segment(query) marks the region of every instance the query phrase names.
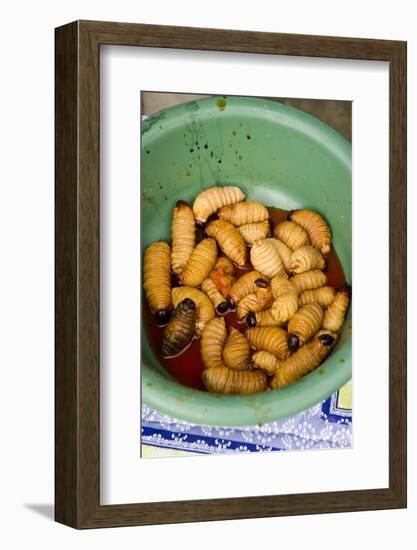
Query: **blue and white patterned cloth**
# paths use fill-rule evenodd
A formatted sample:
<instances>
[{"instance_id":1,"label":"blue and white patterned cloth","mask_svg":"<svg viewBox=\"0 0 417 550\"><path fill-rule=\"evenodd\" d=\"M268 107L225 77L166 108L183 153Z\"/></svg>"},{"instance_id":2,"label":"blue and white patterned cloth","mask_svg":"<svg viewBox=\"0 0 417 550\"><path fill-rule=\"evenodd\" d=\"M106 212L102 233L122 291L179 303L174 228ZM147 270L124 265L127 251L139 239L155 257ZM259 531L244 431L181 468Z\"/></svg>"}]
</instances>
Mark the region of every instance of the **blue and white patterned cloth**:
<instances>
[{"instance_id":1,"label":"blue and white patterned cloth","mask_svg":"<svg viewBox=\"0 0 417 550\"><path fill-rule=\"evenodd\" d=\"M211 454L245 452L261 452L335 448L348 448L352 446L351 382L334 393L326 400L294 416L264 424L260 426L218 427L191 424L165 415L144 405L142 409L142 457L163 456L160 451L152 452L152 448L160 448L196 453Z\"/></svg>"}]
</instances>

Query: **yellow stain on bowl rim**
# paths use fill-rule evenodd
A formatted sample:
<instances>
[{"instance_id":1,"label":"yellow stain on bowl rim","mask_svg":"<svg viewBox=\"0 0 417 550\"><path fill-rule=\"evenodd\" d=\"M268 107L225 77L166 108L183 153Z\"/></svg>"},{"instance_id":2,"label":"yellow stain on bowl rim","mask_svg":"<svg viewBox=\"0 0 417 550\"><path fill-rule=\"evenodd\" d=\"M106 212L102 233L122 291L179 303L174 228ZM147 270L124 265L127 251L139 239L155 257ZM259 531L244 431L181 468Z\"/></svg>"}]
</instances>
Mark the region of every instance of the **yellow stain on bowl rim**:
<instances>
[{"instance_id":1,"label":"yellow stain on bowl rim","mask_svg":"<svg viewBox=\"0 0 417 550\"><path fill-rule=\"evenodd\" d=\"M225 99L220 98L216 100L216 107L217 107L219 111L223 111L226 108L227 102Z\"/></svg>"}]
</instances>

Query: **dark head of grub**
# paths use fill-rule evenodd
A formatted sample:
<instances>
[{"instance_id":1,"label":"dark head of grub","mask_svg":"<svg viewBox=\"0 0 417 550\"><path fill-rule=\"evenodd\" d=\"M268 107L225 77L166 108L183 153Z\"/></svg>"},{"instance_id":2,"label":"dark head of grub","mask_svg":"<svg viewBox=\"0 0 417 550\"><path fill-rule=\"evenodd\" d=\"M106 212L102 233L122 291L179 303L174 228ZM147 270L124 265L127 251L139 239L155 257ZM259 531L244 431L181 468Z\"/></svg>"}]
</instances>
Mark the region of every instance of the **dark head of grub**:
<instances>
[{"instance_id":1,"label":"dark head of grub","mask_svg":"<svg viewBox=\"0 0 417 550\"><path fill-rule=\"evenodd\" d=\"M347 283L346 282L342 288L341 287L341 292L347 296L349 298L351 298L352 294L352 286Z\"/></svg>"},{"instance_id":2,"label":"dark head of grub","mask_svg":"<svg viewBox=\"0 0 417 550\"><path fill-rule=\"evenodd\" d=\"M229 301L228 301L230 309L233 310L237 309L236 308L236 303L234 299L230 298L229 297Z\"/></svg>"},{"instance_id":3,"label":"dark head of grub","mask_svg":"<svg viewBox=\"0 0 417 550\"><path fill-rule=\"evenodd\" d=\"M215 309L218 314L224 314L228 310L229 306L228 302L225 300L217 305Z\"/></svg>"},{"instance_id":4,"label":"dark head of grub","mask_svg":"<svg viewBox=\"0 0 417 550\"><path fill-rule=\"evenodd\" d=\"M156 311L155 316L156 324L159 326L163 326L167 324L171 316L171 311L163 309Z\"/></svg>"},{"instance_id":5,"label":"dark head of grub","mask_svg":"<svg viewBox=\"0 0 417 550\"><path fill-rule=\"evenodd\" d=\"M179 306L181 306L186 309L192 310L195 309L195 305L194 301L189 298L185 298L182 302L180 302Z\"/></svg>"},{"instance_id":6,"label":"dark head of grub","mask_svg":"<svg viewBox=\"0 0 417 550\"><path fill-rule=\"evenodd\" d=\"M289 349L293 352L297 351L300 345L299 337L295 334L292 334L292 333L288 335L288 345Z\"/></svg>"},{"instance_id":7,"label":"dark head of grub","mask_svg":"<svg viewBox=\"0 0 417 550\"><path fill-rule=\"evenodd\" d=\"M179 303L164 330L162 336L160 351L163 357L169 357L174 356L181 352L190 341L193 335L195 324L196 309L194 301L188 298L186 298Z\"/></svg>"},{"instance_id":8,"label":"dark head of grub","mask_svg":"<svg viewBox=\"0 0 417 550\"><path fill-rule=\"evenodd\" d=\"M204 225L202 226L198 226L197 224L195 233L196 243L197 243L201 242L204 238Z\"/></svg>"},{"instance_id":9,"label":"dark head of grub","mask_svg":"<svg viewBox=\"0 0 417 550\"><path fill-rule=\"evenodd\" d=\"M216 212L212 213L208 218L206 223L208 224L209 223L212 221L218 220L220 218L220 214L217 210Z\"/></svg>"},{"instance_id":10,"label":"dark head of grub","mask_svg":"<svg viewBox=\"0 0 417 550\"><path fill-rule=\"evenodd\" d=\"M255 280L255 285L259 287L260 288L267 288L269 285L269 281L265 279L261 278L259 278Z\"/></svg>"},{"instance_id":11,"label":"dark head of grub","mask_svg":"<svg viewBox=\"0 0 417 550\"><path fill-rule=\"evenodd\" d=\"M171 286L172 288L182 286L182 282L178 274L176 273L171 273Z\"/></svg>"},{"instance_id":12,"label":"dark head of grub","mask_svg":"<svg viewBox=\"0 0 417 550\"><path fill-rule=\"evenodd\" d=\"M188 207L190 206L189 203L183 200L178 200L176 203L176 207L186 206Z\"/></svg>"},{"instance_id":13,"label":"dark head of grub","mask_svg":"<svg viewBox=\"0 0 417 550\"><path fill-rule=\"evenodd\" d=\"M250 328L256 327L257 324L256 315L254 312L249 312L246 317L246 323Z\"/></svg>"},{"instance_id":14,"label":"dark head of grub","mask_svg":"<svg viewBox=\"0 0 417 550\"><path fill-rule=\"evenodd\" d=\"M322 334L319 336L319 340L321 344L325 346L329 346L333 344L334 340L335 340L333 336L329 334Z\"/></svg>"}]
</instances>

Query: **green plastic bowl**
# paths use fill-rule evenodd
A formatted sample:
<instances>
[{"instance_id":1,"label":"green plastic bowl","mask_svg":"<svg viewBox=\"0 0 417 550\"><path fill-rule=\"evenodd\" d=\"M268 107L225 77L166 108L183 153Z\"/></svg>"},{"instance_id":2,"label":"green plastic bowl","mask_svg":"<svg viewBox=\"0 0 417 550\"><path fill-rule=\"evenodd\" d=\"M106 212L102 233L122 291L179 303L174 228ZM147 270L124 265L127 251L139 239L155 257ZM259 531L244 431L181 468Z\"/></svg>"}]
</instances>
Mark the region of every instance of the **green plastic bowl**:
<instances>
[{"instance_id":1,"label":"green plastic bowl","mask_svg":"<svg viewBox=\"0 0 417 550\"><path fill-rule=\"evenodd\" d=\"M331 224L334 245L343 266L347 281L351 283L351 146L341 135L314 117L298 110L272 101L242 97L213 97L177 106L160 112L145 120L142 125L142 161L141 178L142 252L153 241L163 239L170 240L171 211L176 201L182 199L192 203L199 192L214 185L238 185L249 199L259 200L266 205L287 209L310 208L320 211ZM259 424L290 416L318 403L351 379L351 315L349 315L337 344L329 357L320 367L299 381L282 389L246 396L224 396L191 389L179 384L160 365L150 346L144 328L142 332L142 397L145 404L173 417L196 424L229 426Z\"/></svg>"}]
</instances>

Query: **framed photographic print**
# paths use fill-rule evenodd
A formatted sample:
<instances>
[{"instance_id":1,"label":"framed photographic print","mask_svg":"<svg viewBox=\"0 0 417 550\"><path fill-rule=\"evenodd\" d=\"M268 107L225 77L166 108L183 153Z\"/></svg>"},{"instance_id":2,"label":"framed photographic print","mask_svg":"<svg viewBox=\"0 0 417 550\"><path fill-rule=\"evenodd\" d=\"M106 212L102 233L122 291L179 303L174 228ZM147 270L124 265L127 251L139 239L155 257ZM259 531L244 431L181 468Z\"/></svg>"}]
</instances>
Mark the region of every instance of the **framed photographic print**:
<instances>
[{"instance_id":1,"label":"framed photographic print","mask_svg":"<svg viewBox=\"0 0 417 550\"><path fill-rule=\"evenodd\" d=\"M56 521L78 528L90 528L397 508L406 507L406 42L84 21L76 21L56 29Z\"/></svg>"}]
</instances>

